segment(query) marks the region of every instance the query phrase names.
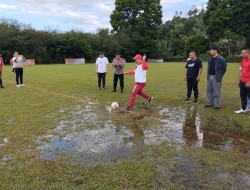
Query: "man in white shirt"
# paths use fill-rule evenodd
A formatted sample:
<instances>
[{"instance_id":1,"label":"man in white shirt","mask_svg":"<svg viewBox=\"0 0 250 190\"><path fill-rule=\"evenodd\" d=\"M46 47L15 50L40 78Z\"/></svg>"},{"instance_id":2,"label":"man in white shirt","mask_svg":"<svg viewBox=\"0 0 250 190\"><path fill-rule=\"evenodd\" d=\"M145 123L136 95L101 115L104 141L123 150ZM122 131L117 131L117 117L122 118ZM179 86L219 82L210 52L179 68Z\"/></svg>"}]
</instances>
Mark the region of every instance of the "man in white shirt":
<instances>
[{"instance_id":1,"label":"man in white shirt","mask_svg":"<svg viewBox=\"0 0 250 190\"><path fill-rule=\"evenodd\" d=\"M99 58L97 58L96 63L96 70L98 77L98 90L101 90L101 80L102 82L102 90L105 90L105 84L106 74L108 71L108 65L109 63L107 58L103 56L105 55L103 54L105 53L101 52L100 51Z\"/></svg>"}]
</instances>

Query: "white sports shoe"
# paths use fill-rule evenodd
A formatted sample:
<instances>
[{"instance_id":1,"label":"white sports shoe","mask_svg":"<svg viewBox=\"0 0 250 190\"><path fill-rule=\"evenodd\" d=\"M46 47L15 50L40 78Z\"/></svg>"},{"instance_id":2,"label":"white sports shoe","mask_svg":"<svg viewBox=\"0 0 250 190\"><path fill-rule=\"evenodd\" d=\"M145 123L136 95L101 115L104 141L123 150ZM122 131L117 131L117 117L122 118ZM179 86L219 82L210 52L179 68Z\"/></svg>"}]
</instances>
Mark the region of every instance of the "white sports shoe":
<instances>
[{"instance_id":1,"label":"white sports shoe","mask_svg":"<svg viewBox=\"0 0 250 190\"><path fill-rule=\"evenodd\" d=\"M246 114L247 112L248 111L244 110L242 108L239 110L234 112L237 114Z\"/></svg>"},{"instance_id":2,"label":"white sports shoe","mask_svg":"<svg viewBox=\"0 0 250 190\"><path fill-rule=\"evenodd\" d=\"M23 87L25 86L27 86L23 84L19 85Z\"/></svg>"},{"instance_id":3,"label":"white sports shoe","mask_svg":"<svg viewBox=\"0 0 250 190\"><path fill-rule=\"evenodd\" d=\"M22 86L20 85L16 85L17 88L18 86L18 88Z\"/></svg>"}]
</instances>

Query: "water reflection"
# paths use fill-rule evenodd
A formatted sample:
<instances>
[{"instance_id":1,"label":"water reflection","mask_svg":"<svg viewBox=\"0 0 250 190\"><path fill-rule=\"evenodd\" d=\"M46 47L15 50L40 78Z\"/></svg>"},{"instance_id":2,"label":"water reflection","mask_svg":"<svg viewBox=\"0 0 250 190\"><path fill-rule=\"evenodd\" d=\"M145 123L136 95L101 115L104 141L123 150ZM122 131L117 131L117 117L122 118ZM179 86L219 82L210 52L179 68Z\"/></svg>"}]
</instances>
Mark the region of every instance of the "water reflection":
<instances>
[{"instance_id":1,"label":"water reflection","mask_svg":"<svg viewBox=\"0 0 250 190\"><path fill-rule=\"evenodd\" d=\"M249 142L245 141L243 141L235 136L230 136L217 132L213 131L209 131L209 129L202 128L201 119L197 106L192 106L186 108L185 118L183 122L183 128L182 126L183 134L183 138L185 142L186 145L190 146L208 148L217 150L238 151L248 154L250 153L249 150Z\"/></svg>"},{"instance_id":2,"label":"water reflection","mask_svg":"<svg viewBox=\"0 0 250 190\"><path fill-rule=\"evenodd\" d=\"M183 133L183 137L187 145L189 145L197 147L201 147L203 146L203 142L204 136L200 126L200 118L197 111L198 110L196 106L192 106L194 107L187 107L186 109L185 120L183 123L183 129L182 127Z\"/></svg>"},{"instance_id":3,"label":"water reflection","mask_svg":"<svg viewBox=\"0 0 250 190\"><path fill-rule=\"evenodd\" d=\"M87 165L97 163L113 163L120 160L137 159L143 158L145 154L144 149L146 145L159 145L162 143L166 143L175 147L180 150L185 146L208 148L215 150L239 151L244 153L249 154L249 142L243 142L235 136L230 137L208 129L202 126L202 118L199 112L199 107L195 106L191 106L184 109L180 108L164 108L159 113L167 119L157 121L157 125L151 126L142 126L140 121L146 119L143 117L133 117L131 124L125 126L116 124L107 116L103 116L99 109L93 112L94 105L89 105L85 106L76 106L73 112L66 113L73 117L67 117L60 122L57 128L38 138L37 140L38 148L42 153L43 159L55 159L62 154L67 154L72 156L75 162ZM99 118L101 114L104 118Z\"/></svg>"}]
</instances>

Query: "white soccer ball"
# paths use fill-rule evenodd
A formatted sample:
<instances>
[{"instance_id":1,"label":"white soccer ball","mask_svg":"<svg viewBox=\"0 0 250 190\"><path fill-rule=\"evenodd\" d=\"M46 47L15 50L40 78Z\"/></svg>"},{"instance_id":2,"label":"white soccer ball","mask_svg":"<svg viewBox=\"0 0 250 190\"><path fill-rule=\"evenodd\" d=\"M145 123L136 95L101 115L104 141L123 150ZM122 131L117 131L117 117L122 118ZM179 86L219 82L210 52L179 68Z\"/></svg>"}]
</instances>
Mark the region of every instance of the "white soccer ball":
<instances>
[{"instance_id":1,"label":"white soccer ball","mask_svg":"<svg viewBox=\"0 0 250 190\"><path fill-rule=\"evenodd\" d=\"M118 102L112 102L111 107L113 108L111 109L115 109L119 108L119 106Z\"/></svg>"}]
</instances>

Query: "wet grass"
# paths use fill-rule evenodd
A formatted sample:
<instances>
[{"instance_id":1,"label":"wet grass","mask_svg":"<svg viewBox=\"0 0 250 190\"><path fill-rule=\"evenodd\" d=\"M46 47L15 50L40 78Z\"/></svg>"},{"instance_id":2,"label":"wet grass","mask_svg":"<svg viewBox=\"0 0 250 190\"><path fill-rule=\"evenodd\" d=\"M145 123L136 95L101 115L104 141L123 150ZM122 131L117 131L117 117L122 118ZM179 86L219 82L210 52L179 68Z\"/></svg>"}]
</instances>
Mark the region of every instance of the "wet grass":
<instances>
[{"instance_id":1,"label":"wet grass","mask_svg":"<svg viewBox=\"0 0 250 190\"><path fill-rule=\"evenodd\" d=\"M228 151L214 148L210 146L202 148L196 148L189 146L185 146L179 149L166 142L156 145L144 145L140 148L133 149L129 160L123 160L110 164L96 164L89 166L82 164L72 163L67 155L55 160L44 160L41 156L41 152L37 148L37 138L47 134L57 128L61 122L69 120L65 125L66 131L70 132L70 127L74 124L81 127L80 131L85 128L93 129L97 127L103 128L102 123L110 118L118 131L125 127L131 130L137 138L141 136L142 131L159 127L160 119L183 121L182 113L192 105L183 102L186 92L186 84L184 80L184 63L168 63L164 64L151 64L148 74L148 83L144 91L156 98L151 104L147 104L143 99L138 97L134 110L137 114L114 113L108 114L105 107L115 101L125 107L128 103L134 80L132 76L125 76L125 93L111 93L112 87L112 70L111 66L107 78L106 91L97 91L97 77L95 73L94 65L50 65L25 67L24 81L27 87L23 88L16 88L13 75L10 67L6 66L3 74L5 89L0 91L0 145L0 189L245 189L250 188L250 160L249 155L239 150ZM238 76L239 64L229 64L227 72L223 80L222 91L222 108L219 112L212 109L205 109L201 106L206 103L206 63L201 80L199 84L200 94L200 101L196 107L200 117L201 127L211 134L221 134L221 139L225 136L240 139L246 143L249 151L250 123L249 115L237 115L232 112L240 107L239 90L235 84ZM90 103L95 103L91 111L97 114L97 122L88 122L83 127L78 119L84 113L80 113L73 123L71 121L74 116L72 112L76 106ZM163 108L167 108L174 114L158 114ZM134 63L126 65L126 70L134 68ZM128 141L133 141L133 137L129 137Z\"/></svg>"}]
</instances>

